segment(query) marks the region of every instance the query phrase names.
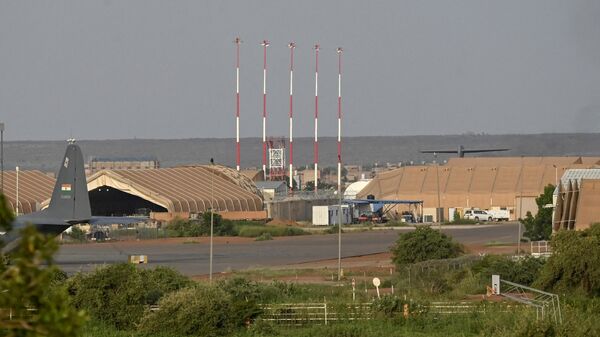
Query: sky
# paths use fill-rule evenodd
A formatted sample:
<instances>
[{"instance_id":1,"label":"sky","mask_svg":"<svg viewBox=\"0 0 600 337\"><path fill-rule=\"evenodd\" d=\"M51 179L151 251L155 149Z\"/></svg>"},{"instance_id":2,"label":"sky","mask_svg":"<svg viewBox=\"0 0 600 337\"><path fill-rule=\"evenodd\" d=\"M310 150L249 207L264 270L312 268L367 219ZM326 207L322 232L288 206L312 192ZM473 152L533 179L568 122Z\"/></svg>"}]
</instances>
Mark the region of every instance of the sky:
<instances>
[{"instance_id":1,"label":"sky","mask_svg":"<svg viewBox=\"0 0 600 337\"><path fill-rule=\"evenodd\" d=\"M294 137L312 137L314 121L314 43L320 43L319 95L320 135L332 136L337 134L337 46L343 47L343 136L423 135L477 133L499 134L600 131L600 2L595 0L481 0L291 1L103 0L42 1L0 0L0 121L6 123L5 140L27 140L165 138L231 138L235 136L235 36L241 36L241 137L261 137L262 104L262 39L269 39L267 92L268 136L288 135L289 91L289 42L296 41L294 83Z\"/></svg>"}]
</instances>

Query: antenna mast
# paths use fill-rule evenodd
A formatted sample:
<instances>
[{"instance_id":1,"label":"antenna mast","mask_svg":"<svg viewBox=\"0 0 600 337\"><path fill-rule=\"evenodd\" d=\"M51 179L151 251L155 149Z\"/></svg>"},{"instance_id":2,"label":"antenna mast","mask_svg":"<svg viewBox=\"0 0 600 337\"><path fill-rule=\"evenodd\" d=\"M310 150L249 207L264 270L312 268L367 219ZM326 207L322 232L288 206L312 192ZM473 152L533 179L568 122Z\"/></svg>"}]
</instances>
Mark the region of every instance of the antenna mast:
<instances>
[{"instance_id":1,"label":"antenna mast","mask_svg":"<svg viewBox=\"0 0 600 337\"><path fill-rule=\"evenodd\" d=\"M265 181L267 177L266 172L267 151L266 130L266 122L267 112L266 108L267 96L266 86L267 76L267 48L270 44L268 40L263 40L261 44L263 47L263 118L262 129L263 151L262 163L263 173L263 178Z\"/></svg>"}]
</instances>

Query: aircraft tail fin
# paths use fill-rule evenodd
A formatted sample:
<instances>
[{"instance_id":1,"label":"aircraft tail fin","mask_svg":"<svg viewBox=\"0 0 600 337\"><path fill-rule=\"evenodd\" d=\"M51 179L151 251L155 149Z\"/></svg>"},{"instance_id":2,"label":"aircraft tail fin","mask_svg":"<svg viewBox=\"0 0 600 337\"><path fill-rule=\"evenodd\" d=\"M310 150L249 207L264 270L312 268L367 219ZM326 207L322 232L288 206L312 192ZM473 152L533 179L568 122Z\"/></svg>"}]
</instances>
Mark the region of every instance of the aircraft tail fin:
<instances>
[{"instance_id":1,"label":"aircraft tail fin","mask_svg":"<svg viewBox=\"0 0 600 337\"><path fill-rule=\"evenodd\" d=\"M82 152L79 146L75 144L69 144L68 146L59 171L56 182L49 205L46 211L49 215L70 221L77 221L86 220L91 218L91 211L88 193Z\"/></svg>"}]
</instances>

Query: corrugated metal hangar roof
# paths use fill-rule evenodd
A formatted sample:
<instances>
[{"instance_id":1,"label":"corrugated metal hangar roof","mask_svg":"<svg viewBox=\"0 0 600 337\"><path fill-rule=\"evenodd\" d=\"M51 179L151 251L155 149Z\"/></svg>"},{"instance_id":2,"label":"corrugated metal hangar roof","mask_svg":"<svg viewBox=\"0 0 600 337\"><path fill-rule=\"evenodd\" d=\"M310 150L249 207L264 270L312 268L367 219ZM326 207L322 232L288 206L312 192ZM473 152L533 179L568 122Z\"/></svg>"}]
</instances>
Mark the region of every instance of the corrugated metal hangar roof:
<instances>
[{"instance_id":1,"label":"corrugated metal hangar roof","mask_svg":"<svg viewBox=\"0 0 600 337\"><path fill-rule=\"evenodd\" d=\"M40 171L34 170L19 171L19 213L30 213L39 210L39 205L51 196L55 183L55 179L48 175ZM16 212L16 171L4 171L4 193L11 208Z\"/></svg>"},{"instance_id":2,"label":"corrugated metal hangar roof","mask_svg":"<svg viewBox=\"0 0 600 337\"><path fill-rule=\"evenodd\" d=\"M161 206L174 213L186 212L193 213L201 213L210 209L211 199L211 193L215 204L215 210L220 212L251 211L258 211L263 209L263 200L261 194L251 180L235 170L219 165L205 165L143 170L102 170L88 178L88 191L104 186L108 186L139 197Z\"/></svg>"}]
</instances>

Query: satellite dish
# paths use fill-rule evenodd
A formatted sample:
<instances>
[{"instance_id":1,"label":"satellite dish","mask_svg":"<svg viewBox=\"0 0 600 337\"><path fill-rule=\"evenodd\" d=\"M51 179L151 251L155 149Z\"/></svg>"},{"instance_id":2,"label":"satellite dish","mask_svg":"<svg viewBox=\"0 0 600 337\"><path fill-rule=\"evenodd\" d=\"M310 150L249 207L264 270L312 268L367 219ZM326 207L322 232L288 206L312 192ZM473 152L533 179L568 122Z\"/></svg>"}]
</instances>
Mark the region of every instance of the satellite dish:
<instances>
[{"instance_id":1,"label":"satellite dish","mask_svg":"<svg viewBox=\"0 0 600 337\"><path fill-rule=\"evenodd\" d=\"M372 280L374 286L377 287L379 287L381 283L380 279L376 277Z\"/></svg>"}]
</instances>

